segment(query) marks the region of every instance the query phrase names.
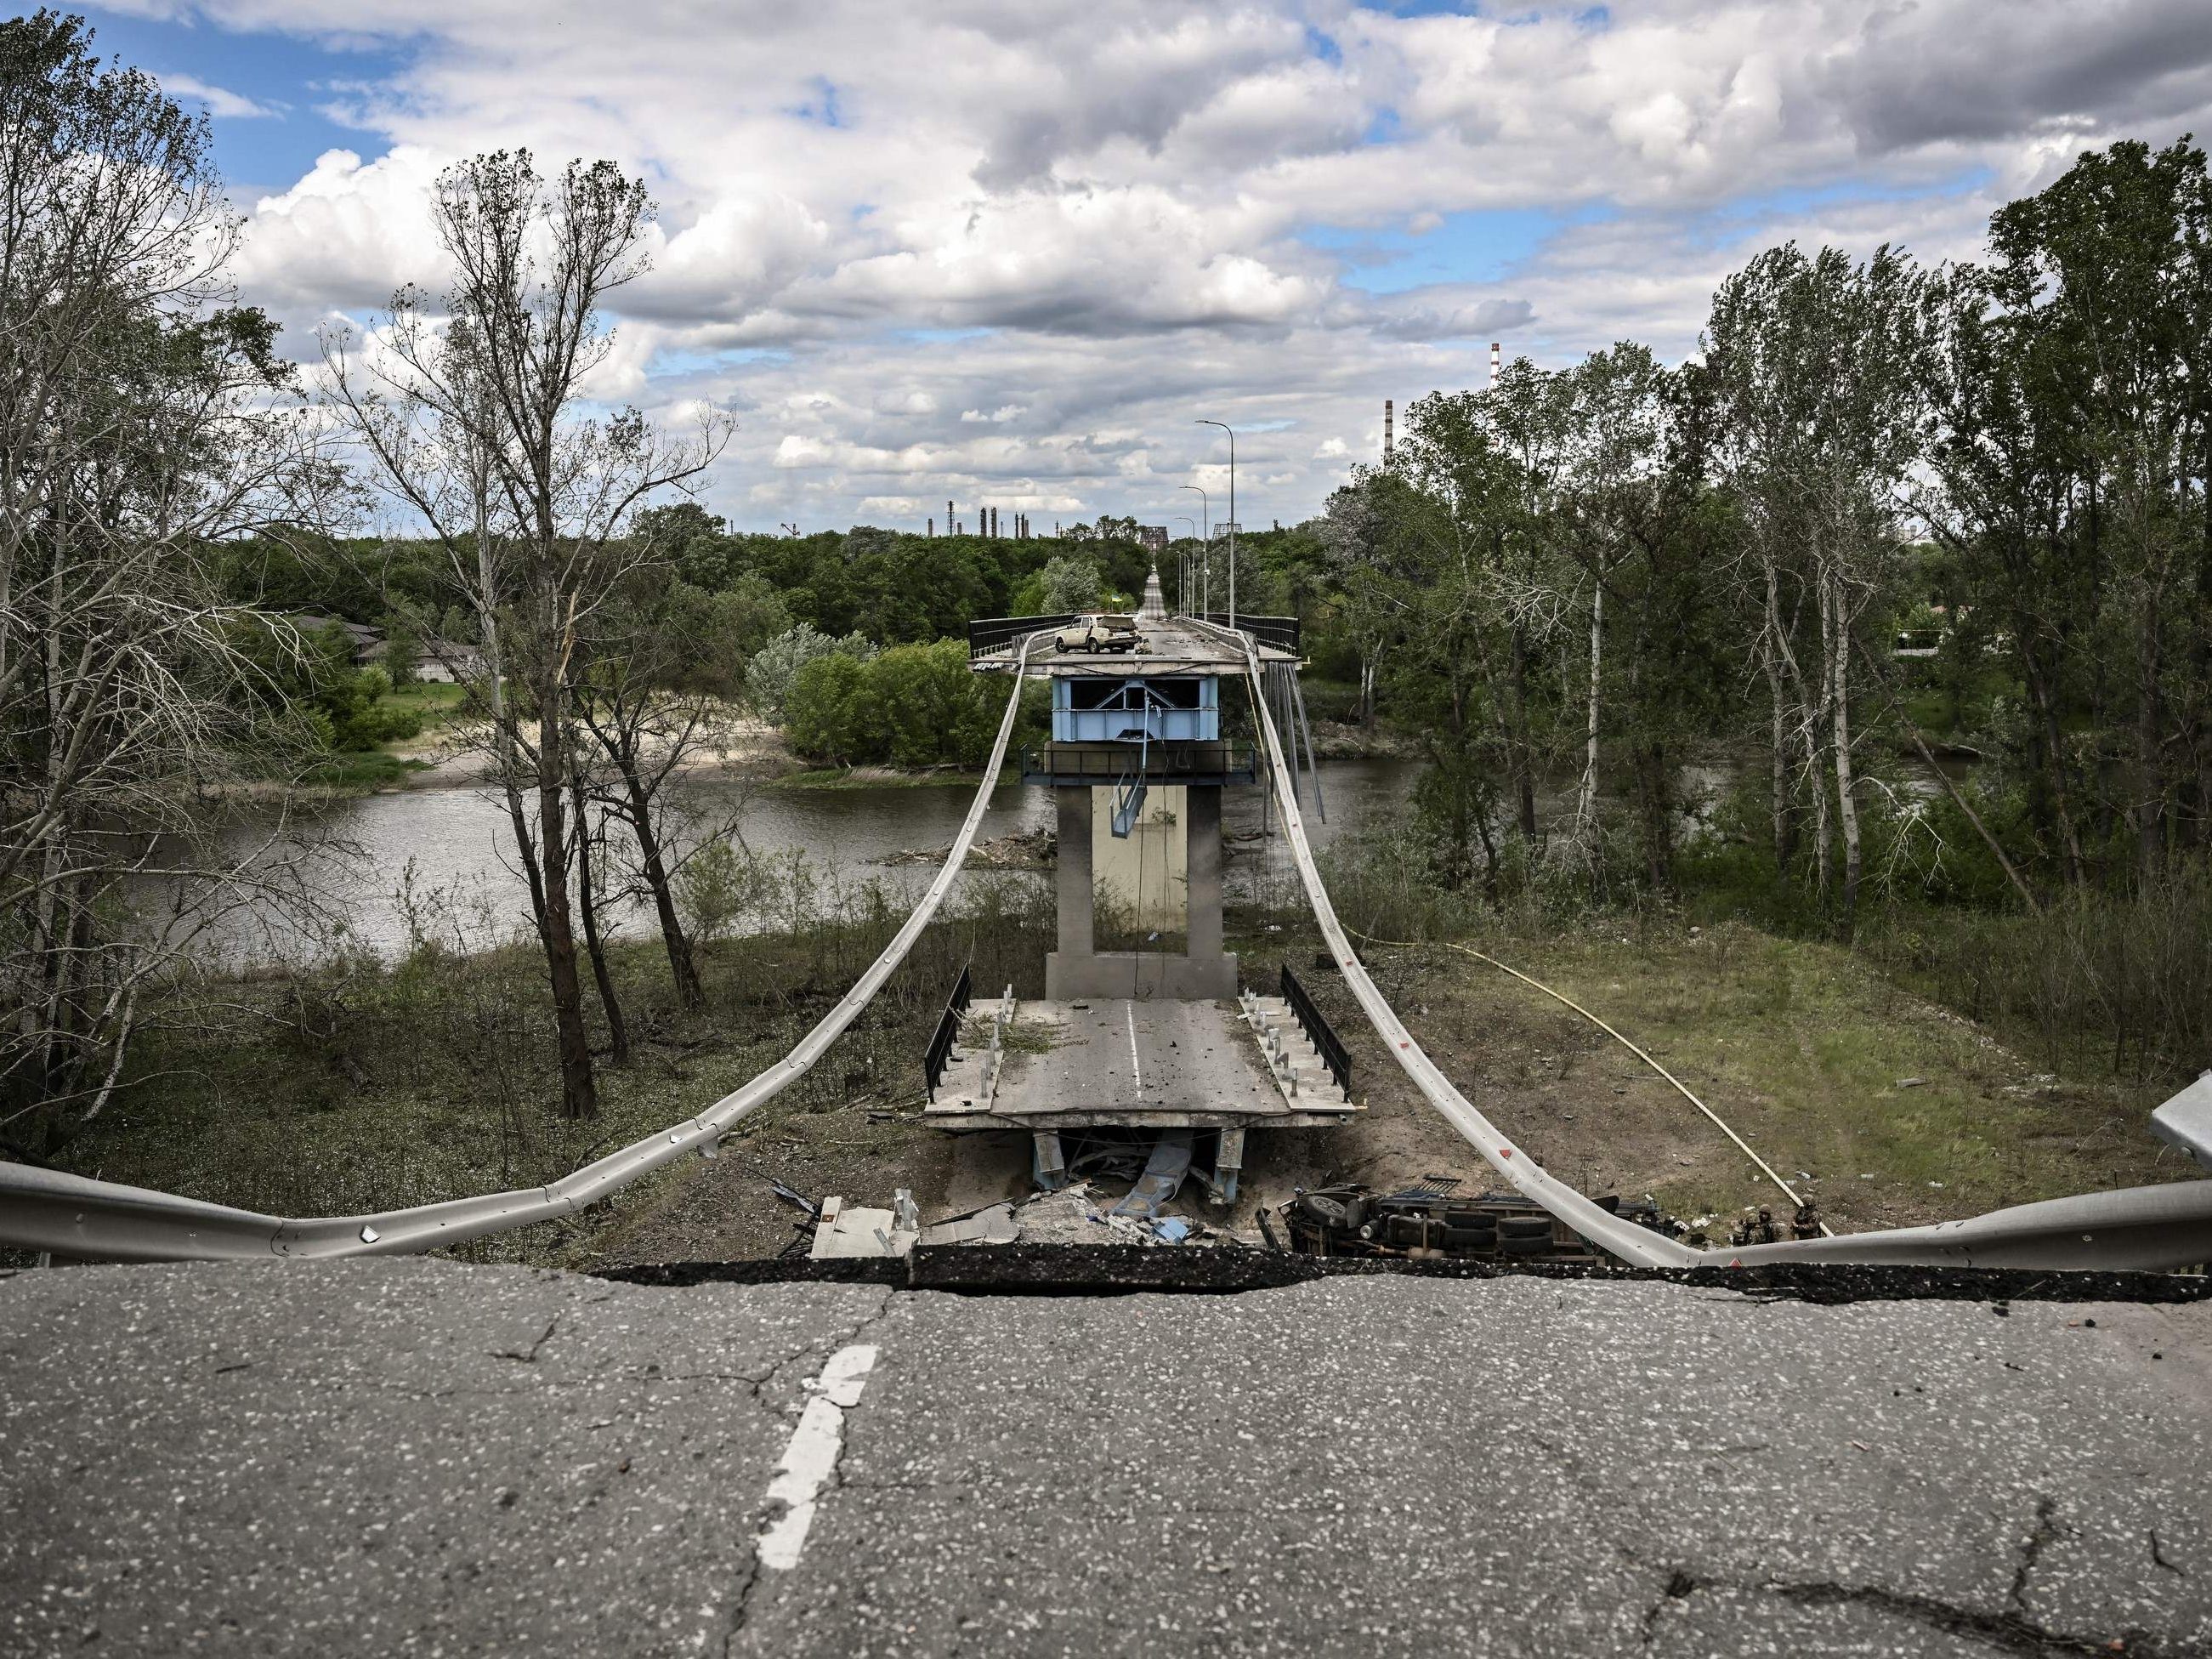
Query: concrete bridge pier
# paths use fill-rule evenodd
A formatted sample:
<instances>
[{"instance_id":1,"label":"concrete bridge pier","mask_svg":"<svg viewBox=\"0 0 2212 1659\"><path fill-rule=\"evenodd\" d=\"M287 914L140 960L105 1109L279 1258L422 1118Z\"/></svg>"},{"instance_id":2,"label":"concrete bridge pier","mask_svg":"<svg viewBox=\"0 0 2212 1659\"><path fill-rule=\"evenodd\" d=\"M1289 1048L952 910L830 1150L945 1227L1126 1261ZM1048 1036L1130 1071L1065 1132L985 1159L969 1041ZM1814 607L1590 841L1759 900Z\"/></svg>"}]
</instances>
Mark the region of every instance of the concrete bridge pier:
<instances>
[{"instance_id":1,"label":"concrete bridge pier","mask_svg":"<svg viewBox=\"0 0 2212 1659\"><path fill-rule=\"evenodd\" d=\"M1055 1002L1089 998L1193 1000L1234 1000L1237 988L1237 960L1223 951L1220 787L1193 785L1186 790L1179 829L1187 879L1184 953L1097 951L1095 915L1097 872L1093 848L1100 789L1094 786L1057 787L1057 944L1047 960L1046 998Z\"/></svg>"}]
</instances>

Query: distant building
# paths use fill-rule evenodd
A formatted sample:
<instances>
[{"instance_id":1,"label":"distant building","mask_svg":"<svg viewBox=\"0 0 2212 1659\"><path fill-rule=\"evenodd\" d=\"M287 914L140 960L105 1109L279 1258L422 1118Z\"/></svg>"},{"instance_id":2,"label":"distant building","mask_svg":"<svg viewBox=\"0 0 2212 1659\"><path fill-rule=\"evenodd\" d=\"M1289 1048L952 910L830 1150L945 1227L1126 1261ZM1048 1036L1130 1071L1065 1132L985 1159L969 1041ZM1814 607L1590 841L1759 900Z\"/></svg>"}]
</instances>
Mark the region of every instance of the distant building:
<instances>
[{"instance_id":1,"label":"distant building","mask_svg":"<svg viewBox=\"0 0 2212 1659\"><path fill-rule=\"evenodd\" d=\"M313 634L334 626L344 631L351 641L352 659L356 665L365 665L374 655L380 657L384 643L384 630L374 626L319 614L300 613L292 615L286 619L302 634Z\"/></svg>"},{"instance_id":2,"label":"distant building","mask_svg":"<svg viewBox=\"0 0 2212 1659\"><path fill-rule=\"evenodd\" d=\"M480 677L486 671L483 649L473 643L441 640L422 641L412 672L416 681L453 684ZM314 614L293 614L286 619L303 634L313 634L334 626L343 630L351 641L350 661L356 669L384 665L389 654L389 641L383 629L337 617Z\"/></svg>"},{"instance_id":3,"label":"distant building","mask_svg":"<svg viewBox=\"0 0 2212 1659\"><path fill-rule=\"evenodd\" d=\"M1139 526L1139 538L1142 545L1155 556L1165 553L1169 545L1169 533L1166 526L1146 525Z\"/></svg>"},{"instance_id":4,"label":"distant building","mask_svg":"<svg viewBox=\"0 0 2212 1659\"><path fill-rule=\"evenodd\" d=\"M485 671L485 660L481 647L469 643L441 640L424 641L414 665L413 676L416 681L453 684L481 678Z\"/></svg>"}]
</instances>

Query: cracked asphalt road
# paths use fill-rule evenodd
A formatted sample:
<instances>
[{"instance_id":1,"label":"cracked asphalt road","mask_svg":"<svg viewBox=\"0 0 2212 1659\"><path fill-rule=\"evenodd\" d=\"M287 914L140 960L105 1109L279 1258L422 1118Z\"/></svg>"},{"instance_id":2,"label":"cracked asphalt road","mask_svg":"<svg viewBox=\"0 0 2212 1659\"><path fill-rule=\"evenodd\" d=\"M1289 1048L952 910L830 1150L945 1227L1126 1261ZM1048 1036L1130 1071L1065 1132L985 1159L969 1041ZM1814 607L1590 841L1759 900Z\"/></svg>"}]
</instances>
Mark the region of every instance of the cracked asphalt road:
<instances>
[{"instance_id":1,"label":"cracked asphalt road","mask_svg":"<svg viewBox=\"0 0 2212 1659\"><path fill-rule=\"evenodd\" d=\"M2212 1653L2212 1306L1906 1302L1824 1307L1658 1284L1351 1279L1224 1297L966 1297L831 1285L653 1288L534 1270L398 1261L69 1269L0 1279L0 1653L566 1654L1492 1653L1692 1655ZM757 1563L768 1484L823 1363L856 1340L879 1350L800 1561L785 1572Z\"/></svg>"}]
</instances>

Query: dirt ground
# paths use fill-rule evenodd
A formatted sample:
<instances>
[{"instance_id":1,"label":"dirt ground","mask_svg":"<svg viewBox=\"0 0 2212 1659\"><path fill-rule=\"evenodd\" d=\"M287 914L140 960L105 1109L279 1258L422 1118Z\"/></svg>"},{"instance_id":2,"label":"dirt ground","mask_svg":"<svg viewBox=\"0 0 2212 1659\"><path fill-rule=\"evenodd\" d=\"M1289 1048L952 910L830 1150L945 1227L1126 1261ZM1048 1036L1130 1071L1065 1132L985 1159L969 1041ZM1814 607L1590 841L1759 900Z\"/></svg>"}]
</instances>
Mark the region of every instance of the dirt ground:
<instances>
[{"instance_id":1,"label":"dirt ground","mask_svg":"<svg viewBox=\"0 0 2212 1659\"><path fill-rule=\"evenodd\" d=\"M2076 1191L2190 1178L2196 1170L2148 1135L2143 1121L2153 1101L2041 1075L1986 1031L1896 988L1846 951L1741 930L1640 945L1599 937L1517 946L1518 965L1620 1026L1709 1103L1839 1231L1912 1224ZM1746 1212L1765 1205L1786 1218L1790 1203L1706 1118L1626 1048L1567 1009L1490 966L1439 947L1368 952L1375 978L1431 1055L1486 1115L1553 1172L1592 1195L1644 1196L1717 1238ZM635 1263L773 1255L793 1237L799 1213L769 1193L771 1176L811 1196L884 1205L899 1186L912 1189L927 1222L963 1214L1030 1191L1029 1146L1019 1133L947 1135L900 1119L878 1102L811 1113L766 1109L710 1164L702 1162L616 1214L581 1245L574 1262ZM1278 959L1293 965L1351 1048L1360 1117L1336 1128L1255 1133L1248 1145L1243 1192L1232 1213L1213 1209L1191 1182L1176 1208L1256 1242L1255 1210L1284 1203L1296 1188L1352 1179L1383 1190L1426 1175L1459 1176L1470 1193L1494 1185L1488 1166L1416 1092L1358 1012L1340 975L1314 967L1316 939L1275 934L1240 940L1247 982L1273 981Z\"/></svg>"}]
</instances>

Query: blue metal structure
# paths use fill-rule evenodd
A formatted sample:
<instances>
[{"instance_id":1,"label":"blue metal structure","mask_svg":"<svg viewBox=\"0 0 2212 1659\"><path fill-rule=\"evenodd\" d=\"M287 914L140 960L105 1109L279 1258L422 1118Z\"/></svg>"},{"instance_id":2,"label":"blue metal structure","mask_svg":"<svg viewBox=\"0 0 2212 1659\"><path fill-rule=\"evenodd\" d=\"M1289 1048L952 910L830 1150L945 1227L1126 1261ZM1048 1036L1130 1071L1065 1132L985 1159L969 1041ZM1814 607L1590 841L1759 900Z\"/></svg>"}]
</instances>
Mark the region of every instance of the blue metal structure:
<instances>
[{"instance_id":1,"label":"blue metal structure","mask_svg":"<svg viewBox=\"0 0 2212 1659\"><path fill-rule=\"evenodd\" d=\"M1145 743L1215 741L1219 738L1219 683L1218 676L1180 678L1060 678L1053 680L1053 741L1063 744L1103 742Z\"/></svg>"}]
</instances>

